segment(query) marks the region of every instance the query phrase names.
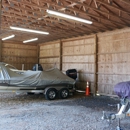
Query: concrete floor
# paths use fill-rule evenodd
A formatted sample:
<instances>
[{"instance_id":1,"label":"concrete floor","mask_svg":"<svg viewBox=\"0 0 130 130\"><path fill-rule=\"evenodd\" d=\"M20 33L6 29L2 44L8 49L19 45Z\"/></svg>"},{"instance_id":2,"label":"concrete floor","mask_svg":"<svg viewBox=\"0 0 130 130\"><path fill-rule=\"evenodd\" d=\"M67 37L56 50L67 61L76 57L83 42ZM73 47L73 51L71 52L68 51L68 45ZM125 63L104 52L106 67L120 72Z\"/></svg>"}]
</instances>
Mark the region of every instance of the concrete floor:
<instances>
[{"instance_id":1,"label":"concrete floor","mask_svg":"<svg viewBox=\"0 0 130 130\"><path fill-rule=\"evenodd\" d=\"M116 130L117 122L117 120L115 120L110 123L106 122L108 121L101 120L102 112L104 110L108 112L116 112L116 107L111 107L107 105L110 104L115 104L120 102L118 101L120 100L102 96L98 97L87 97L83 94L78 94L71 96L67 99L63 100L57 99L53 101L49 101L45 100L44 95L29 95L23 94L17 95L13 93L1 93L0 96L0 130ZM130 130L130 118L126 118L121 121L121 125L123 129L124 130Z\"/></svg>"}]
</instances>

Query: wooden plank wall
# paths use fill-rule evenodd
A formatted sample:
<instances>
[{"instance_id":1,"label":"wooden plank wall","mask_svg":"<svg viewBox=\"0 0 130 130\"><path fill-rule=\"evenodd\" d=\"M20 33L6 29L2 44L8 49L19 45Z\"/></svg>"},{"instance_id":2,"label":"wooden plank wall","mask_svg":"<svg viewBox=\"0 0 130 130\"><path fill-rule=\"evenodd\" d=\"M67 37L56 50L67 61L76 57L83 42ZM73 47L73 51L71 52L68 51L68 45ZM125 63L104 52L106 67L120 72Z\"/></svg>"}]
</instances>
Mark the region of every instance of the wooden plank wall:
<instances>
[{"instance_id":1,"label":"wooden plank wall","mask_svg":"<svg viewBox=\"0 0 130 130\"><path fill-rule=\"evenodd\" d=\"M130 42L130 29L128 28L125 29L114 31L98 34L98 90L100 94L109 95L114 95L113 88L115 84L124 81L130 81Z\"/></svg>"},{"instance_id":2,"label":"wooden plank wall","mask_svg":"<svg viewBox=\"0 0 130 130\"><path fill-rule=\"evenodd\" d=\"M88 36L71 39L64 40L53 42L46 43L42 44L39 44L40 48L39 63L44 67L42 68L46 70L55 67L55 66L60 69L62 68L63 73L64 73L69 69L77 69L78 73L77 84L77 88L80 89L85 89L87 80L91 82L91 92L93 92L95 91L94 87L95 83L95 53L95 35L93 35L88 37Z\"/></svg>"},{"instance_id":3,"label":"wooden plank wall","mask_svg":"<svg viewBox=\"0 0 130 130\"><path fill-rule=\"evenodd\" d=\"M38 63L37 50L37 46L35 45L30 45L15 43L2 43L2 62L8 63L14 66L18 69L22 69L22 64L24 64L24 69L27 70L32 70L33 65L37 63Z\"/></svg>"},{"instance_id":4,"label":"wooden plank wall","mask_svg":"<svg viewBox=\"0 0 130 130\"><path fill-rule=\"evenodd\" d=\"M0 63L2 60L2 40L0 40Z\"/></svg>"},{"instance_id":5,"label":"wooden plank wall","mask_svg":"<svg viewBox=\"0 0 130 130\"><path fill-rule=\"evenodd\" d=\"M40 53L39 62L42 63L44 69L48 69L54 67L55 62L58 68L62 68L62 70L65 74L66 69L77 69L78 71L77 88L81 89L85 89L87 80L91 82L91 92L94 93L96 89L96 83L97 85L97 89L100 94L104 95L108 95L112 96L115 95L113 91L114 85L122 81L126 81L130 80L130 57L129 59L130 53L130 28L127 28L123 29L112 31L97 34L88 36L80 37L69 39L62 40L57 42L53 42L40 45Z\"/></svg>"},{"instance_id":6,"label":"wooden plank wall","mask_svg":"<svg viewBox=\"0 0 130 130\"><path fill-rule=\"evenodd\" d=\"M85 89L86 85L86 81L90 81L91 83L91 92L94 92L94 85L95 69L95 48L95 38L93 34L92 36L86 37L82 37L74 39L63 40L62 43L63 48L62 49L63 52L62 57L62 71L64 72L69 69L75 69L78 71L78 75L77 82L78 80L77 87L79 89Z\"/></svg>"},{"instance_id":7,"label":"wooden plank wall","mask_svg":"<svg viewBox=\"0 0 130 130\"><path fill-rule=\"evenodd\" d=\"M55 67L60 69L60 41L56 41L58 42L52 42L48 43L40 44L39 45L40 48L38 49L40 50L39 53L39 62L42 66L44 70L47 70Z\"/></svg>"}]
</instances>

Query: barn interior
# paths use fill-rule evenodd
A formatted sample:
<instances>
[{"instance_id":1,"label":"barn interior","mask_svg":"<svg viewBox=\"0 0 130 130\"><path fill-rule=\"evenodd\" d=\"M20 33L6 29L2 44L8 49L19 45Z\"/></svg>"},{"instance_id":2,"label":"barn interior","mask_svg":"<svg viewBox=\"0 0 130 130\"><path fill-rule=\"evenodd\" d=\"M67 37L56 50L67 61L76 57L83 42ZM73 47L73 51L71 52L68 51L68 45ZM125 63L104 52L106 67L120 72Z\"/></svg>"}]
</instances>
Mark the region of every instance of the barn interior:
<instances>
[{"instance_id":1,"label":"barn interior","mask_svg":"<svg viewBox=\"0 0 130 130\"><path fill-rule=\"evenodd\" d=\"M115 121L112 126L108 125L99 119L103 114L100 113L105 110L115 112L116 108L106 106L112 103L117 104L118 99L112 99L117 96L114 91L114 87L117 83L122 82L130 81L130 12L130 0L0 0L0 61L14 66L20 70L31 70L35 64L41 64L44 70L48 70L52 68L58 68L61 72L66 73L67 70L72 69L77 69L76 89L82 92L86 91L86 83L89 82L90 94L94 96L85 97L84 93L79 95L70 97L68 100L58 100L51 102L44 101L42 95L13 95L7 93L5 94L1 93L0 96L1 120L0 125L0 129L5 130L13 130L17 129L22 130L41 130L45 129L50 130L65 130L63 129L72 130L108 130L118 128L115 130L121 130L120 123L120 119L117 126ZM122 127L126 130L130 129L129 119L125 119L122 123ZM96 95L100 95L100 97L95 98ZM130 109L127 115L130 116ZM66 115L70 115L69 119Z\"/></svg>"},{"instance_id":2,"label":"barn interior","mask_svg":"<svg viewBox=\"0 0 130 130\"><path fill-rule=\"evenodd\" d=\"M69 69L76 68L78 73L77 84L77 89L85 89L87 80L91 83L91 93L97 93L110 96L114 95L113 86L117 83L123 81L128 81L130 78L130 67L129 69L130 62L129 58L130 52L130 45L129 40L130 30L129 26L130 26L130 0L1 0L0 6L1 10L0 15L1 15L0 20L0 36L1 40L0 44L0 61L14 65L17 69L22 69L22 64L24 64L24 70L31 70L34 64L40 63L45 70L55 67L59 68L63 72ZM75 21L74 18L68 19L70 18L59 16L48 11L52 11L83 19L88 21L88 23L81 21ZM46 34L41 34L19 30L19 28L46 32ZM23 42L31 39L35 39L35 41L24 43ZM13 35L11 39L2 40L2 39L7 37Z\"/></svg>"}]
</instances>

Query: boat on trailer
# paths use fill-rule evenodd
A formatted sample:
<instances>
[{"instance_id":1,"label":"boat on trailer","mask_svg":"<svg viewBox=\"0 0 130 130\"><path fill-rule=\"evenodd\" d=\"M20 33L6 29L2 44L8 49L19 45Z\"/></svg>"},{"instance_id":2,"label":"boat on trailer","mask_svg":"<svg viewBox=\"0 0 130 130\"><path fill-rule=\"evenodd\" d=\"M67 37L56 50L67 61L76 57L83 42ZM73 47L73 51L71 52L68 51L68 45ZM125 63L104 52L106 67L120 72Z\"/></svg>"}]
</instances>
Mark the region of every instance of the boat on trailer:
<instances>
[{"instance_id":1,"label":"boat on trailer","mask_svg":"<svg viewBox=\"0 0 130 130\"><path fill-rule=\"evenodd\" d=\"M1 62L0 63L0 92L18 92L37 93L41 93L45 94L46 99L52 100L55 99L58 94L60 98L67 98L70 92L74 92L75 88L75 80L69 77L60 71L59 69L55 68L45 71L46 70L41 71L37 71L27 70L28 71L23 70L19 70L14 67L11 65Z\"/></svg>"}]
</instances>

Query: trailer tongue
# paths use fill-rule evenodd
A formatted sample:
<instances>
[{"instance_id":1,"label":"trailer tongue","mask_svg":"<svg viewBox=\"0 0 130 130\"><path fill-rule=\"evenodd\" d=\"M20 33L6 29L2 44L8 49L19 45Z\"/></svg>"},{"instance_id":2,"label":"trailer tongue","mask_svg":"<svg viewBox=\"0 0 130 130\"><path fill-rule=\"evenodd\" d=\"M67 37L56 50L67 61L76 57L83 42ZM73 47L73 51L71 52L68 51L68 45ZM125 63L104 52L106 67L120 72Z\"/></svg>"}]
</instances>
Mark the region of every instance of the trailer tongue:
<instances>
[{"instance_id":1,"label":"trailer tongue","mask_svg":"<svg viewBox=\"0 0 130 130\"><path fill-rule=\"evenodd\" d=\"M120 126L120 119L122 119L126 117L126 116L130 116L130 81L126 81L128 82L121 82L115 85L114 87L114 91L120 98L120 104L117 104L118 110L118 112L114 114L113 113L109 114L108 114L104 112L103 113L102 119L106 119L110 121L111 120L118 119L118 125L116 130L122 130ZM120 105L121 103L121 107L119 107Z\"/></svg>"}]
</instances>

